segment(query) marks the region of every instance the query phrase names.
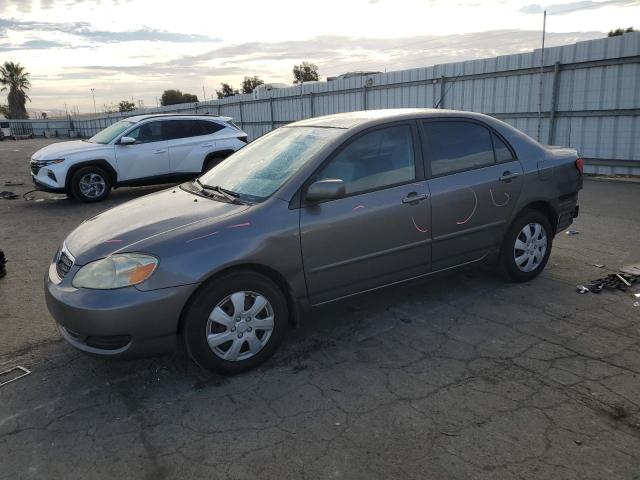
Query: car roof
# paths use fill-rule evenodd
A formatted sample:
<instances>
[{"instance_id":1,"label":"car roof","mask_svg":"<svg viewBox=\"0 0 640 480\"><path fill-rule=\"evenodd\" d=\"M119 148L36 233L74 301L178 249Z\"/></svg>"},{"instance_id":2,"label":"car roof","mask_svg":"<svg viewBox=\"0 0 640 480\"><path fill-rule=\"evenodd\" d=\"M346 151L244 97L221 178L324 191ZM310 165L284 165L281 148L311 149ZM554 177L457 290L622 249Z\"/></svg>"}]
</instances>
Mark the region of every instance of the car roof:
<instances>
[{"instance_id":1,"label":"car roof","mask_svg":"<svg viewBox=\"0 0 640 480\"><path fill-rule=\"evenodd\" d=\"M227 122L231 121L232 117L201 114L177 114L168 113L164 114L149 114L137 115L125 118L124 120L130 121L136 123L145 120L153 118L166 119L171 119L175 118L180 119L193 119L216 120Z\"/></svg>"},{"instance_id":2,"label":"car roof","mask_svg":"<svg viewBox=\"0 0 640 480\"><path fill-rule=\"evenodd\" d=\"M369 110L335 114L317 117L299 121L290 124L287 126L303 126L316 127L349 129L365 125L371 126L372 125L385 123L396 120L435 117L456 117L469 118L486 121L491 118L485 115L472 112L442 109L422 108L401 108L399 109L389 109Z\"/></svg>"}]
</instances>

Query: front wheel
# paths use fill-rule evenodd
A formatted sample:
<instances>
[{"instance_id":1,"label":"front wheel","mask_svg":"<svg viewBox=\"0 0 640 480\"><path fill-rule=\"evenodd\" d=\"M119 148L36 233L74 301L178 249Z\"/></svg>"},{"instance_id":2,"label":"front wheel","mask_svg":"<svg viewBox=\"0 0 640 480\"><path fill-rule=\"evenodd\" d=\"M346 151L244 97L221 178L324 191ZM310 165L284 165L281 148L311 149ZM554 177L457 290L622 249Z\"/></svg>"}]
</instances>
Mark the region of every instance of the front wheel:
<instances>
[{"instance_id":1,"label":"front wheel","mask_svg":"<svg viewBox=\"0 0 640 480\"><path fill-rule=\"evenodd\" d=\"M202 367L225 374L235 374L255 367L267 360L275 351L282 338L288 322L287 302L279 287L266 277L255 272L243 271L224 275L205 284L192 300L185 313L182 331L187 350L192 359Z\"/></svg>"},{"instance_id":2,"label":"front wheel","mask_svg":"<svg viewBox=\"0 0 640 480\"><path fill-rule=\"evenodd\" d=\"M536 277L545 267L552 249L553 233L551 224L545 215L538 211L526 211L510 227L505 237L500 255L501 266L508 277L517 282L526 282Z\"/></svg>"},{"instance_id":3,"label":"front wheel","mask_svg":"<svg viewBox=\"0 0 640 480\"><path fill-rule=\"evenodd\" d=\"M72 175L70 189L72 194L75 198L84 202L96 202L104 200L109 195L111 188L111 180L109 175L102 168L95 166L88 166L79 169Z\"/></svg>"}]
</instances>

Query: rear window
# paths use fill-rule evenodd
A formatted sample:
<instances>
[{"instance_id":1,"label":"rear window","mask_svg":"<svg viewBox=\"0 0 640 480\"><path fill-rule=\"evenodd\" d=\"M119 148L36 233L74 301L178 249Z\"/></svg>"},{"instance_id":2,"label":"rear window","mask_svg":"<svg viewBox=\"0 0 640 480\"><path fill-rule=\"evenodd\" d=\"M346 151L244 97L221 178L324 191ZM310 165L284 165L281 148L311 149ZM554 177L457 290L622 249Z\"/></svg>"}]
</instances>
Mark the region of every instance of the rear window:
<instances>
[{"instance_id":1,"label":"rear window","mask_svg":"<svg viewBox=\"0 0 640 480\"><path fill-rule=\"evenodd\" d=\"M200 129L203 135L208 135L213 134L225 128L224 126L212 121L200 120Z\"/></svg>"},{"instance_id":2,"label":"rear window","mask_svg":"<svg viewBox=\"0 0 640 480\"><path fill-rule=\"evenodd\" d=\"M495 161L499 163L502 162L506 162L514 160L514 158L511 151L501 139L496 135L492 133L493 142L495 153Z\"/></svg>"}]
</instances>

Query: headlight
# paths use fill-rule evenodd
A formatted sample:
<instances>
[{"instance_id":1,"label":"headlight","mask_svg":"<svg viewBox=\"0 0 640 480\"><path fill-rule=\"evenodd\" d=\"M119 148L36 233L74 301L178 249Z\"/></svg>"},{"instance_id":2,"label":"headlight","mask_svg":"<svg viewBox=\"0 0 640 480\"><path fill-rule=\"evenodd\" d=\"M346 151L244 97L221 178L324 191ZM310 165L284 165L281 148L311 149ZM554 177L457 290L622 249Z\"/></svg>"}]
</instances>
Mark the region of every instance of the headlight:
<instances>
[{"instance_id":1,"label":"headlight","mask_svg":"<svg viewBox=\"0 0 640 480\"><path fill-rule=\"evenodd\" d=\"M134 253L126 253L122 254L118 254L95 261L84 266L77 272L71 284L77 288L106 289L113 289L136 285L146 280L153 274L159 262L157 258L149 255Z\"/></svg>"},{"instance_id":2,"label":"headlight","mask_svg":"<svg viewBox=\"0 0 640 480\"><path fill-rule=\"evenodd\" d=\"M64 161L64 159L53 159L51 160L41 160L37 162L41 167L47 166L55 164L63 163Z\"/></svg>"}]
</instances>

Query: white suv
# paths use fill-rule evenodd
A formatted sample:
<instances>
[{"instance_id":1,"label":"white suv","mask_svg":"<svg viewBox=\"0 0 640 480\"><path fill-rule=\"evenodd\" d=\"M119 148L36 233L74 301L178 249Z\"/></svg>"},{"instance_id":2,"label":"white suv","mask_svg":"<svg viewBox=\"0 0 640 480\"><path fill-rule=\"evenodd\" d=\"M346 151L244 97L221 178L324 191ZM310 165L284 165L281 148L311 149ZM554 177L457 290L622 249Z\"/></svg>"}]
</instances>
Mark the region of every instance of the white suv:
<instances>
[{"instance_id":1,"label":"white suv","mask_svg":"<svg viewBox=\"0 0 640 480\"><path fill-rule=\"evenodd\" d=\"M197 115L156 114L135 116L120 121L108 127L89 139L51 144L35 153L30 164L33 182L41 190L72 195L81 201L96 202L105 199L109 194L112 187L131 185L145 185L176 182L193 178L212 167L234 152L246 145L248 136L232 122L230 117L220 117Z\"/></svg>"}]
</instances>

